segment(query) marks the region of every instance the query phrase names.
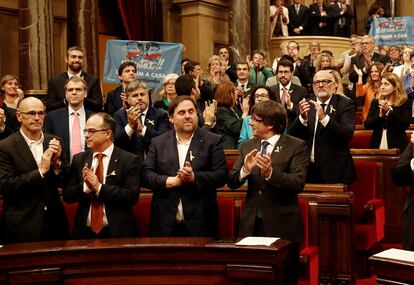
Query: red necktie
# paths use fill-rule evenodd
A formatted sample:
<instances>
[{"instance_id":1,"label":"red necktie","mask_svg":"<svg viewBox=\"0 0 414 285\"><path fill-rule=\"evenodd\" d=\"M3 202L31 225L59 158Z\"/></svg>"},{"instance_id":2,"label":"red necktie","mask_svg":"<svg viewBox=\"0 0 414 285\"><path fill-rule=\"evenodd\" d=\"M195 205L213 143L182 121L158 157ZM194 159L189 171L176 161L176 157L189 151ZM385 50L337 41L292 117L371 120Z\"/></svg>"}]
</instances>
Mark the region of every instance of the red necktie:
<instances>
[{"instance_id":1,"label":"red necktie","mask_svg":"<svg viewBox=\"0 0 414 285\"><path fill-rule=\"evenodd\" d=\"M82 148L81 147L81 139L80 126L79 115L76 111L71 114L75 117L73 117L72 131L71 144L71 155L72 157L76 154L80 152L81 152Z\"/></svg>"},{"instance_id":2,"label":"red necktie","mask_svg":"<svg viewBox=\"0 0 414 285\"><path fill-rule=\"evenodd\" d=\"M97 234L102 230L103 226L103 203L97 200L98 199L94 197L92 198L91 217L91 230ZM98 160L98 163L95 174L96 174L99 182L102 183L103 181L103 162L102 160L105 155L102 153L98 153L96 156Z\"/></svg>"}]
</instances>

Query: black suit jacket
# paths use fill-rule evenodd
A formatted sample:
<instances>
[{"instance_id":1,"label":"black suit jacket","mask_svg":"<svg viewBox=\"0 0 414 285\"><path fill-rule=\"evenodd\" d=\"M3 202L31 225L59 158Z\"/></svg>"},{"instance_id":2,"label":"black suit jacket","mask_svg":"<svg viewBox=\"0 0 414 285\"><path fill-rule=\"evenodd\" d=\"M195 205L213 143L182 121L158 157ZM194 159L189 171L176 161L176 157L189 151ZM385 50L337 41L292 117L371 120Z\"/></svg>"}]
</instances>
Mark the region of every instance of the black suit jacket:
<instances>
[{"instance_id":1,"label":"black suit jacket","mask_svg":"<svg viewBox=\"0 0 414 285\"><path fill-rule=\"evenodd\" d=\"M298 193L302 192L305 184L308 160L308 156L305 142L296 138L286 135L281 135L271 154L273 172L269 180L265 180L258 167L253 168L250 174L240 182L240 171L244 163L245 156L254 149L260 150L260 139L256 138L251 139L243 143L241 147L239 156L229 176L228 186L234 189L240 187L248 179L248 189L246 197L246 203L241 221L239 232L239 236L251 236L253 233L255 221L258 211L261 213L265 231L268 236L272 236L284 238L294 242L299 242L303 240L303 223L298 202Z\"/></svg>"},{"instance_id":2,"label":"black suit jacket","mask_svg":"<svg viewBox=\"0 0 414 285\"><path fill-rule=\"evenodd\" d=\"M68 76L67 71L61 74L49 79L48 84L47 96L46 101L46 105L47 111L50 111L67 106L65 97L64 86L69 77ZM85 108L86 108L94 112L98 112L102 111L103 101L99 80L94 76L86 72L82 72L81 77L86 81L88 90L87 91L87 96L84 101Z\"/></svg>"},{"instance_id":3,"label":"black suit jacket","mask_svg":"<svg viewBox=\"0 0 414 285\"><path fill-rule=\"evenodd\" d=\"M149 107L145 119L145 123L144 123L147 128L144 136L143 137L135 132L130 138L125 131L125 127L128 123L126 109L122 108L114 113L114 117L116 124L115 144L119 147L127 151L143 157L144 153L148 152L149 147L151 143L151 139L164 133L170 129L170 124L167 113L163 111L156 109L152 107Z\"/></svg>"},{"instance_id":4,"label":"black suit jacket","mask_svg":"<svg viewBox=\"0 0 414 285\"><path fill-rule=\"evenodd\" d=\"M356 173L354 164L349 147L349 143L353 136L355 124L355 109L353 101L344 96L337 95L333 95L326 109L326 114L330 116L330 120L326 126L318 128L315 137L314 163L320 168L322 177L307 177L307 181L311 180L312 182L321 183L340 183L351 184L356 178ZM298 116L292 125L289 133L306 141L309 155L311 154L313 140L315 129L315 108L311 107L308 114L307 127L302 124ZM312 100L317 100L313 96Z\"/></svg>"},{"instance_id":5,"label":"black suit jacket","mask_svg":"<svg viewBox=\"0 0 414 285\"><path fill-rule=\"evenodd\" d=\"M108 225L111 237L133 237L138 235L138 229L137 224L134 218L132 206L138 201L140 188L141 168L141 161L139 157L115 147L111 156L106 176L106 181L102 186L99 195L98 200L104 203L105 211L108 221ZM86 238L87 222L87 218L91 203L91 196L83 192L83 183L82 170L85 164L92 165L92 152L88 150L74 156L70 169L70 176L63 190L63 197L65 202L70 203L74 203L78 202L78 207L74 225L72 237L76 239Z\"/></svg>"},{"instance_id":6,"label":"black suit jacket","mask_svg":"<svg viewBox=\"0 0 414 285\"><path fill-rule=\"evenodd\" d=\"M59 109L48 112L45 122L45 133L53 134L62 138L64 151L67 158L70 158L70 144L71 138L70 140L69 123L69 114L68 107L64 107ZM85 110L86 116L86 120L94 113L86 109Z\"/></svg>"},{"instance_id":7,"label":"black suit jacket","mask_svg":"<svg viewBox=\"0 0 414 285\"><path fill-rule=\"evenodd\" d=\"M351 33L351 29L352 19L354 18L354 14L351 6L347 4L346 5L346 9L345 13L341 15L341 9L339 6L338 2L332 3L329 7L331 11L333 36L348 37L350 37ZM340 26L340 22L341 18L343 19L344 23L343 22L344 26Z\"/></svg>"},{"instance_id":8,"label":"black suit jacket","mask_svg":"<svg viewBox=\"0 0 414 285\"><path fill-rule=\"evenodd\" d=\"M412 114L412 99L408 99L405 103L398 107L393 107L393 111L390 111L388 115L383 117L379 117L379 111L380 111L378 99L373 99L367 118L364 123L366 129L372 129L373 131L369 146L371 148L379 148L382 136L383 130L385 127L387 130L387 138L388 148L399 148L402 153L408 144L408 140L406 136L406 131L410 125Z\"/></svg>"},{"instance_id":9,"label":"black suit jacket","mask_svg":"<svg viewBox=\"0 0 414 285\"><path fill-rule=\"evenodd\" d=\"M331 16L329 7L325 4L321 4L323 5L323 9L327 14L327 16L322 17L319 9L319 5L316 3L309 5L309 13L311 29L312 29L311 35L316 35L329 36L330 34L330 30Z\"/></svg>"},{"instance_id":10,"label":"black suit jacket","mask_svg":"<svg viewBox=\"0 0 414 285\"><path fill-rule=\"evenodd\" d=\"M122 101L120 96L123 91L122 85L118 87L108 92L106 100L104 107L104 112L105 112L112 115L114 113L123 107Z\"/></svg>"},{"instance_id":11,"label":"black suit jacket","mask_svg":"<svg viewBox=\"0 0 414 285\"><path fill-rule=\"evenodd\" d=\"M289 130L292 124L296 118L299 114L299 110L298 107L299 103L303 98L307 98L308 94L307 89L303 87L292 83L290 86L289 92L291 97L291 100L293 104L293 108L294 109L290 110L285 106L285 110L286 110L288 116L287 117L288 121L287 122L287 130ZM269 88L271 88L272 89L276 97L276 102L281 103L280 96L281 98L280 89L280 85L279 83Z\"/></svg>"},{"instance_id":12,"label":"black suit jacket","mask_svg":"<svg viewBox=\"0 0 414 285\"><path fill-rule=\"evenodd\" d=\"M50 232L52 239L61 240L68 238L68 229L67 222L63 206L60 199L58 188L62 185L63 177L65 173L64 169L57 175L52 169L42 178L35 160L29 148L20 131L18 131L0 142L0 189L3 199L3 213L1 218L0 235L3 243L29 242L39 241L44 224L45 208L47 208L48 218L49 222L47 226ZM43 147L45 151L48 148L49 142L52 138L59 138L45 133ZM66 165L66 160L63 152L61 154L62 165Z\"/></svg>"},{"instance_id":13,"label":"black suit jacket","mask_svg":"<svg viewBox=\"0 0 414 285\"><path fill-rule=\"evenodd\" d=\"M186 159L191 165L195 174L195 183L185 183L181 186L170 189L166 189L166 180L168 176L175 176L180 168L175 130L172 130L153 139L143 167L144 183L153 193L151 211L150 236L170 236L175 223L178 204L180 199L182 200L185 222L191 236L217 236L218 218L216 195L216 189L223 186L227 178L227 167L221 137L197 127L190 144Z\"/></svg>"},{"instance_id":14,"label":"black suit jacket","mask_svg":"<svg viewBox=\"0 0 414 285\"><path fill-rule=\"evenodd\" d=\"M411 190L408 194L404 203L403 209L404 219L403 232L402 237L402 241L403 249L408 250L414 250L414 230L413 232L414 224L414 178L413 171L410 165L411 161L414 157L414 145L411 143L409 143L402 154L398 162L394 166L392 170L392 177L395 184L399 186L411 186Z\"/></svg>"},{"instance_id":15,"label":"black suit jacket","mask_svg":"<svg viewBox=\"0 0 414 285\"><path fill-rule=\"evenodd\" d=\"M305 35L307 34L308 24L309 12L309 8L303 5L300 5L299 14L296 13L295 5L293 4L287 7L289 15L289 19L288 30L289 36L300 36ZM301 25L303 28L302 32L299 34L294 33L293 31L295 28L299 28Z\"/></svg>"},{"instance_id":16,"label":"black suit jacket","mask_svg":"<svg viewBox=\"0 0 414 285\"><path fill-rule=\"evenodd\" d=\"M355 71L353 67L354 63L359 69L363 70L365 66L365 58L363 54L359 54L352 57L351 62L351 66L349 74L349 80L354 83L358 83L358 75ZM388 56L382 55L378 53L374 52L371 58L372 63L373 62L380 62L385 65L390 62L391 62ZM368 73L363 73L363 83L364 85L367 81L368 77Z\"/></svg>"}]
</instances>

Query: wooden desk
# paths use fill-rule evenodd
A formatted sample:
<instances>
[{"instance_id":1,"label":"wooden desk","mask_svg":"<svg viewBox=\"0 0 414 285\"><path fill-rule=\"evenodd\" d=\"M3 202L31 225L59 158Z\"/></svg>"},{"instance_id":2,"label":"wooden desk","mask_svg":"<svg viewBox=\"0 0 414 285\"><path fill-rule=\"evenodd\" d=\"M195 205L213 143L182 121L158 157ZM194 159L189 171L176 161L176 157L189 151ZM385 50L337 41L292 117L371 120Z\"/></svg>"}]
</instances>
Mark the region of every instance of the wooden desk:
<instances>
[{"instance_id":1,"label":"wooden desk","mask_svg":"<svg viewBox=\"0 0 414 285\"><path fill-rule=\"evenodd\" d=\"M370 257L369 259L371 263L373 272L377 277L376 284L386 285L409 284L414 284L414 260L412 257L408 260L399 260L382 257L373 255L375 256Z\"/></svg>"},{"instance_id":2,"label":"wooden desk","mask_svg":"<svg viewBox=\"0 0 414 285\"><path fill-rule=\"evenodd\" d=\"M288 241L280 240L269 247L239 247L231 243L218 243L209 238L138 238L131 239L87 240L59 242L30 243L11 245L7 245L0 249L0 284L74 284L78 285L87 284L199 284L282 284L283 277L281 264L286 256Z\"/></svg>"}]
</instances>

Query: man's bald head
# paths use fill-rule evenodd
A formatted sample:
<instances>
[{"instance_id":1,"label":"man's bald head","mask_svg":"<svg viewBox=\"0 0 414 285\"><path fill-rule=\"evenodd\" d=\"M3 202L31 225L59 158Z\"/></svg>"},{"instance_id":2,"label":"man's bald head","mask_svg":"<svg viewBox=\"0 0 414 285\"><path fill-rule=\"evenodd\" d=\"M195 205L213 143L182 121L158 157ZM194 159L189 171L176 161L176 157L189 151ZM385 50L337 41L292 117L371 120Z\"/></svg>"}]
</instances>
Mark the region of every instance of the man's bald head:
<instances>
[{"instance_id":1,"label":"man's bald head","mask_svg":"<svg viewBox=\"0 0 414 285\"><path fill-rule=\"evenodd\" d=\"M44 109L44 106L41 100L35 97L26 97L19 102L17 110L24 112L33 106L37 107L42 106Z\"/></svg>"}]
</instances>

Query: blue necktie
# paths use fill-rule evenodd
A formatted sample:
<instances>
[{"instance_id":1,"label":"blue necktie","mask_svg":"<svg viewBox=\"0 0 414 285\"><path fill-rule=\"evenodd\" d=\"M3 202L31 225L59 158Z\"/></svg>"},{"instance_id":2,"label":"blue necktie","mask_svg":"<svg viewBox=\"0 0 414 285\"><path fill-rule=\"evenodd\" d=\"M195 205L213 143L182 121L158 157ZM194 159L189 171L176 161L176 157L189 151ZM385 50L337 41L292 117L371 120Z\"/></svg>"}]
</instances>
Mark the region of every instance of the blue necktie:
<instances>
[{"instance_id":1,"label":"blue necktie","mask_svg":"<svg viewBox=\"0 0 414 285\"><path fill-rule=\"evenodd\" d=\"M261 155L264 155L268 152L266 152L268 144L269 145L271 144L267 141L263 141L261 144Z\"/></svg>"}]
</instances>

